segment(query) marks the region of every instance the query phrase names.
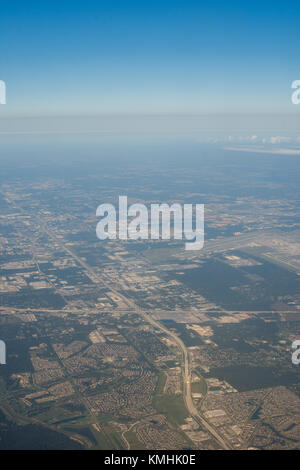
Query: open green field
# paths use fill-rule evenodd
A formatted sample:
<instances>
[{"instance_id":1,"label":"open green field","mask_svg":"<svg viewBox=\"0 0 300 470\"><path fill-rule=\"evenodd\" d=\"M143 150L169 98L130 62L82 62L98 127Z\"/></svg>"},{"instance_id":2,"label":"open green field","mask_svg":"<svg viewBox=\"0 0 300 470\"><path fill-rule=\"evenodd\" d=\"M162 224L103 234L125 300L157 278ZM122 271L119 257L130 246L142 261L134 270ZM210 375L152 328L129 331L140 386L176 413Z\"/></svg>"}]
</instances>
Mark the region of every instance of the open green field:
<instances>
[{"instance_id":1,"label":"open green field","mask_svg":"<svg viewBox=\"0 0 300 470\"><path fill-rule=\"evenodd\" d=\"M184 424L185 419L189 416L188 412L187 412L183 398L181 395L156 395L153 400L153 405L157 412L161 413L166 415L168 420L174 424L179 425Z\"/></svg>"}]
</instances>

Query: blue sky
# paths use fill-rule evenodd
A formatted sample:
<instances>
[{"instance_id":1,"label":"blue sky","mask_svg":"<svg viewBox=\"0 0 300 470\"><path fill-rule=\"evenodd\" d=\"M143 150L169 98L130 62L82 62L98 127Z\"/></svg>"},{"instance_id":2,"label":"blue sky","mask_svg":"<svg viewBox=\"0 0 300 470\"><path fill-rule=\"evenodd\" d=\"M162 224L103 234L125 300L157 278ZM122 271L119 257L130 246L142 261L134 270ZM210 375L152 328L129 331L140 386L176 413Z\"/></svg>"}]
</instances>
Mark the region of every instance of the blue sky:
<instances>
[{"instance_id":1,"label":"blue sky","mask_svg":"<svg viewBox=\"0 0 300 470\"><path fill-rule=\"evenodd\" d=\"M297 111L290 101L292 80L300 79L299 54L300 5L296 2L242 1L207 2L195 1L141 1L105 1L24 1L0 2L0 78L7 83L7 105L0 108L1 116L30 115L79 115L109 113L169 113L173 114L238 113L293 113Z\"/></svg>"}]
</instances>

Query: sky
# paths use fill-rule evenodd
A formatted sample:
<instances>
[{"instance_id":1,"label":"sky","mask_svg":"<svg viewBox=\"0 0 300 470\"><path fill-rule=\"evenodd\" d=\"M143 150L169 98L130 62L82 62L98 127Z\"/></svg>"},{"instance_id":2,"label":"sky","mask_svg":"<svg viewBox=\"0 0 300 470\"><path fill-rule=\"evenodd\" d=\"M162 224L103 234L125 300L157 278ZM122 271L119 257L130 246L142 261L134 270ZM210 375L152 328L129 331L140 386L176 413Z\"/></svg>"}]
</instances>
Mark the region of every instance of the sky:
<instances>
[{"instance_id":1,"label":"sky","mask_svg":"<svg viewBox=\"0 0 300 470\"><path fill-rule=\"evenodd\" d=\"M107 114L265 114L299 114L300 108L291 103L291 82L300 78L299 53L300 3L284 1L216 1L212 2L167 0L135 1L131 0L65 1L4 1L0 0L0 79L7 83L7 105L0 105L0 119L22 116L77 116Z\"/></svg>"}]
</instances>

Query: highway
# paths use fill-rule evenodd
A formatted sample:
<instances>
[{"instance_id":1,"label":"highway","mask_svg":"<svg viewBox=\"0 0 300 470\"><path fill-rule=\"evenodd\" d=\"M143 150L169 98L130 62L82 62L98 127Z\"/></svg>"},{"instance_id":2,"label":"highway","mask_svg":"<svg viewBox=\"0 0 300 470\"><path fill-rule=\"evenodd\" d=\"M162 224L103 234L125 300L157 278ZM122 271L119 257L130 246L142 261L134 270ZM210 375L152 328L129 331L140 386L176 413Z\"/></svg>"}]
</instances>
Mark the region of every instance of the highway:
<instances>
[{"instance_id":1,"label":"highway","mask_svg":"<svg viewBox=\"0 0 300 470\"><path fill-rule=\"evenodd\" d=\"M163 325L161 323L154 319L138 306L132 300L127 298L116 289L112 285L110 281L105 281L102 275L100 278L95 271L83 260L79 257L57 237L53 234L42 224L43 230L52 239L67 253L92 276L92 280L96 279L103 285L117 296L128 306L130 310L139 315L154 327L162 331L172 339L182 351L183 363L182 373L183 377L183 395L185 404L190 415L197 423L205 429L216 439L223 449L231 449L230 445L225 440L217 431L199 412L195 406L192 399L191 382L191 372L190 357L187 349L182 340L173 332L169 330Z\"/></svg>"},{"instance_id":2,"label":"highway","mask_svg":"<svg viewBox=\"0 0 300 470\"><path fill-rule=\"evenodd\" d=\"M214 437L223 449L230 449L231 447L217 431L199 412L195 406L192 399L191 382L191 370L190 357L187 349L182 340L173 332L169 330L163 325L145 312L139 307L132 300L127 298L116 289L112 285L110 281L106 281L103 277L99 277L97 273L83 260L79 257L56 236L46 227L46 223L39 218L39 225L36 223L36 228L41 232L45 233L54 241L80 265L92 276L93 283L96 280L103 285L117 296L134 312L138 314L146 321L153 326L164 332L167 335L175 342L182 352L183 362L182 372L183 380L183 395L185 404L190 415L198 424L208 431L208 433ZM20 207L16 205L15 201L10 201L14 206L19 208L23 212L25 211Z\"/></svg>"}]
</instances>

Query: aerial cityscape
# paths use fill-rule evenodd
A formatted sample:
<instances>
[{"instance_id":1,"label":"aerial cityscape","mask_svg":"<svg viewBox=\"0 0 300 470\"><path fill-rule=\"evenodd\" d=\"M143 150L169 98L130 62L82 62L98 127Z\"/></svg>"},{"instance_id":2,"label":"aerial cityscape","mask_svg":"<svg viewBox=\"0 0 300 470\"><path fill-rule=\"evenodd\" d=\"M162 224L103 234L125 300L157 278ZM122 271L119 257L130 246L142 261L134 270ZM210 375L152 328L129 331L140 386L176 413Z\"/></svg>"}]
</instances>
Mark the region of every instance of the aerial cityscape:
<instances>
[{"instance_id":1,"label":"aerial cityscape","mask_svg":"<svg viewBox=\"0 0 300 470\"><path fill-rule=\"evenodd\" d=\"M203 451L229 451L300 450L300 125L299 6L290 7L286 2L200 2L173 0L146 2L109 0L79 2L31 1L6 2L0 9L0 227L0 450L102 451L109 464L161 464L169 453L198 465Z\"/></svg>"},{"instance_id":2,"label":"aerial cityscape","mask_svg":"<svg viewBox=\"0 0 300 470\"><path fill-rule=\"evenodd\" d=\"M18 445L28 447L28 429L35 435L35 445L63 448L138 449L290 449L299 447L300 403L299 368L292 363L292 342L300 337L300 272L299 163L289 156L283 170L281 158L265 157L265 168L258 168L259 157L246 166L227 150L226 163L233 168L229 174L217 152L223 152L215 148L204 168L202 159L190 169L179 162L170 169L156 164L124 161L106 168L82 163L70 176L68 163L60 163L52 175L47 176L32 164L28 171L23 168L21 177L8 167L1 178L1 263L0 304L1 338L7 346L7 364L1 367L1 448ZM96 236L97 217L95 211L99 201L116 202L119 193L128 195L128 199L148 204L158 201L206 201L204 248L199 251L186 251L182 242L175 240L99 240ZM293 165L295 176L288 186L289 165ZM200 145L198 151L207 155L209 147ZM268 175L270 163L274 174Z\"/></svg>"}]
</instances>

